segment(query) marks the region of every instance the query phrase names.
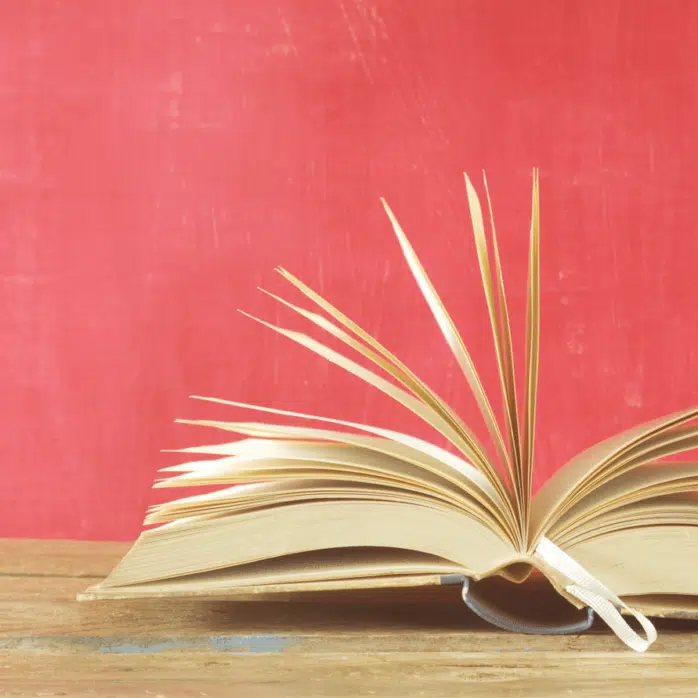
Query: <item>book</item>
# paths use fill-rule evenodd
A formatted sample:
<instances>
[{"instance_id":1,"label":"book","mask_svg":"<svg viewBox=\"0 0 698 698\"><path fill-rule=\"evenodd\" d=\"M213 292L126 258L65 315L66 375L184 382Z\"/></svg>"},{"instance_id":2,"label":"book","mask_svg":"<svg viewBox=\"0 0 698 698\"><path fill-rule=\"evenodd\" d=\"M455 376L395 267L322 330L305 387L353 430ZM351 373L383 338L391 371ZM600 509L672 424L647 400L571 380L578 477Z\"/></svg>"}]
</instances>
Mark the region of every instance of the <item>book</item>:
<instances>
[{"instance_id":1,"label":"book","mask_svg":"<svg viewBox=\"0 0 698 698\"><path fill-rule=\"evenodd\" d=\"M82 600L123 598L201 596L240 598L300 598L305 594L344 589L390 589L459 584L467 606L497 626L525 632L580 632L598 615L630 648L644 652L657 638L652 616L696 617L698 610L698 463L672 458L698 446L697 407L680 410L615 435L573 457L532 494L539 353L540 259L539 174L533 170L522 391L518 394L509 314L489 189L482 173L487 206L466 174L465 185L498 374L502 415L497 416L461 336L388 203L381 201L405 260L477 404L488 433L487 446L444 400L376 339L309 286L284 269L277 270L306 301L305 308L273 294L273 298L311 327L324 331L342 351L298 331L258 322L371 385L417 416L444 440L443 445L384 427L214 398L194 397L273 417L248 421L177 420L211 429L217 436L213 443L181 450L189 461L167 467L155 487L176 488L214 486L213 491L175 499L149 508L140 537L107 578L78 596ZM504 598L521 599L534 580L544 583L567 610L547 623L537 623L492 601L488 589L505 584Z\"/></svg>"}]
</instances>

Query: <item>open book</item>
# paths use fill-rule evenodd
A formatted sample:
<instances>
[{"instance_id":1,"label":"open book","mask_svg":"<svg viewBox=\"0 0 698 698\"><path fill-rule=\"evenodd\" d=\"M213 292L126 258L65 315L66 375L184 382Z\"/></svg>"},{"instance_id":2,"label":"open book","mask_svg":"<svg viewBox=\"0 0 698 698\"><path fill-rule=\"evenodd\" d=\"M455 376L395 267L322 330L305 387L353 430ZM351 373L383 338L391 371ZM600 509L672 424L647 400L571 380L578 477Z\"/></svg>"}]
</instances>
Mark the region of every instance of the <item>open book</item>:
<instances>
[{"instance_id":1,"label":"open book","mask_svg":"<svg viewBox=\"0 0 698 698\"><path fill-rule=\"evenodd\" d=\"M657 637L648 615L693 616L698 606L698 463L666 459L698 446L697 408L686 409L627 430L586 450L564 465L532 496L539 332L539 184L534 170L527 299L524 392L517 396L509 317L489 194L485 216L475 188L466 175L465 183L501 387L503 418L498 420L463 341L391 209L382 202L407 263L479 407L492 443L487 448L457 414L390 351L317 293L287 271L278 270L308 301L313 311L273 297L312 326L322 329L347 352L340 352L302 333L263 324L372 385L418 416L450 443L448 448L382 427L210 398L198 398L294 420L295 425L262 421L180 421L207 426L220 435L215 444L183 449L197 460L165 468L169 475L155 487L220 486L217 490L150 507L144 533L108 577L79 596L82 600L155 596L240 596L339 589L418 586L456 582L463 585L463 599L477 611L503 627L537 632L478 601L474 589L488 577L507 582L513 595L537 574L578 612L599 615L633 650L644 651Z\"/></svg>"}]
</instances>

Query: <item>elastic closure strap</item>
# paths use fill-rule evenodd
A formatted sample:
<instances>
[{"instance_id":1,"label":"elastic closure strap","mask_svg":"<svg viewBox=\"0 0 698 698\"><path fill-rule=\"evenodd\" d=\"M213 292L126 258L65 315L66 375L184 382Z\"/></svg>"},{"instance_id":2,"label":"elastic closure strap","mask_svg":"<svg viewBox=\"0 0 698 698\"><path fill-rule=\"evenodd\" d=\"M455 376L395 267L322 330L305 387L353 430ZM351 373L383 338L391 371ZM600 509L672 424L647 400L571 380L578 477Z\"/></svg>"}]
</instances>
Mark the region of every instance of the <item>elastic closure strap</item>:
<instances>
[{"instance_id":1,"label":"elastic closure strap","mask_svg":"<svg viewBox=\"0 0 698 698\"><path fill-rule=\"evenodd\" d=\"M547 619L535 619L521 616L519 610L513 611L503 608L481 593L476 583L466 577L461 579L463 584L461 595L466 606L475 614L492 625L511 632L539 635L563 635L583 633L591 627L594 619L594 611L589 606L583 611L574 610L574 614L566 619L559 619L556 624Z\"/></svg>"},{"instance_id":2,"label":"elastic closure strap","mask_svg":"<svg viewBox=\"0 0 698 698\"><path fill-rule=\"evenodd\" d=\"M631 608L571 557L546 538L542 538L538 544L535 554L549 566L559 572L572 583L565 588L567 592L594 610L626 645L638 652L645 652L657 638L657 632L652 622L639 612ZM644 638L634 630L619 611L619 608L625 610L636 618L645 632Z\"/></svg>"}]
</instances>

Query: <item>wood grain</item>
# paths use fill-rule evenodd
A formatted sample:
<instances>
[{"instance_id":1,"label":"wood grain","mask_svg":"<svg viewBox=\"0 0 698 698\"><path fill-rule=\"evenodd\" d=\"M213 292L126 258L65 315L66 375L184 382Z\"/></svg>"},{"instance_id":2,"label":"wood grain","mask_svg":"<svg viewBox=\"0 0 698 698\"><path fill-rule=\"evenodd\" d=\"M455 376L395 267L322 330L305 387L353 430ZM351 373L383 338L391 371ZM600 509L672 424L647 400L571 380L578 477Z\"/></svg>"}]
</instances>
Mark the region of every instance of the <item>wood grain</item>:
<instances>
[{"instance_id":1,"label":"wood grain","mask_svg":"<svg viewBox=\"0 0 698 698\"><path fill-rule=\"evenodd\" d=\"M353 596L343 601L316 603L145 600L79 603L73 599L89 582L84 572L112 566L120 553L119 545L52 541L49 546L31 541L0 541L3 574L0 581L0 696L165 696L173 698L200 696L249 696L253 698L374 695L381 696L560 696L693 696L698 682L698 636L695 625L662 622L658 643L645 656L629 652L603 627L580 637L536 637L496 632L468 613L451 589L437 595L367 602Z\"/></svg>"},{"instance_id":2,"label":"wood grain","mask_svg":"<svg viewBox=\"0 0 698 698\"><path fill-rule=\"evenodd\" d=\"M76 577L104 577L109 573L117 560L126 553L131 544L120 542L63 541L48 540L0 539L0 575L46 575Z\"/></svg>"}]
</instances>

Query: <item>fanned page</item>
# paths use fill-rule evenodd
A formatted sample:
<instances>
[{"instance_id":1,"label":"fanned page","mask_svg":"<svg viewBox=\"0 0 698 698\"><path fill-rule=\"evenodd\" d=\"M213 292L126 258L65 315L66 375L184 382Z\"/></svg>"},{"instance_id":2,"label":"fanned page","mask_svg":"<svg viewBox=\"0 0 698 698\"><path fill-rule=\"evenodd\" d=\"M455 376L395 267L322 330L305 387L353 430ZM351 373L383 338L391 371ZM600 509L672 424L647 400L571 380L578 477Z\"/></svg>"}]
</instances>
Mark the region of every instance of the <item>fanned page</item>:
<instances>
[{"instance_id":1,"label":"fanned page","mask_svg":"<svg viewBox=\"0 0 698 698\"><path fill-rule=\"evenodd\" d=\"M656 630L642 612L693 607L691 597L698 596L698 518L698 464L691 462L666 464L665 459L698 446L697 408L684 410L631 429L589 449L561 468L532 499L540 321L540 216L538 171L533 174L522 400L517 395L514 349L492 204L486 178L487 224L475 186L466 174L465 187L499 379L498 406L487 395L466 345L390 206L382 202L405 261L479 409L488 441L484 443L445 401L381 343L305 283L281 267L277 271L311 307L265 292L294 317L325 333L342 351L299 331L251 318L374 387L416 416L449 444L449 448L380 426L215 398L195 397L241 410L275 416L274 421L178 420L209 428L217 435L211 443L181 450L193 460L167 467L156 488L217 487L213 492L183 497L150 508L144 523L149 527L105 581L88 589L80 598L91 599L159 595L247 595L327 589L440 584L444 579L502 577L512 582L525 582L534 566L545 575L560 595L577 607L591 607L629 647L642 652L656 639ZM624 618L633 614L643 630L636 632Z\"/></svg>"}]
</instances>

